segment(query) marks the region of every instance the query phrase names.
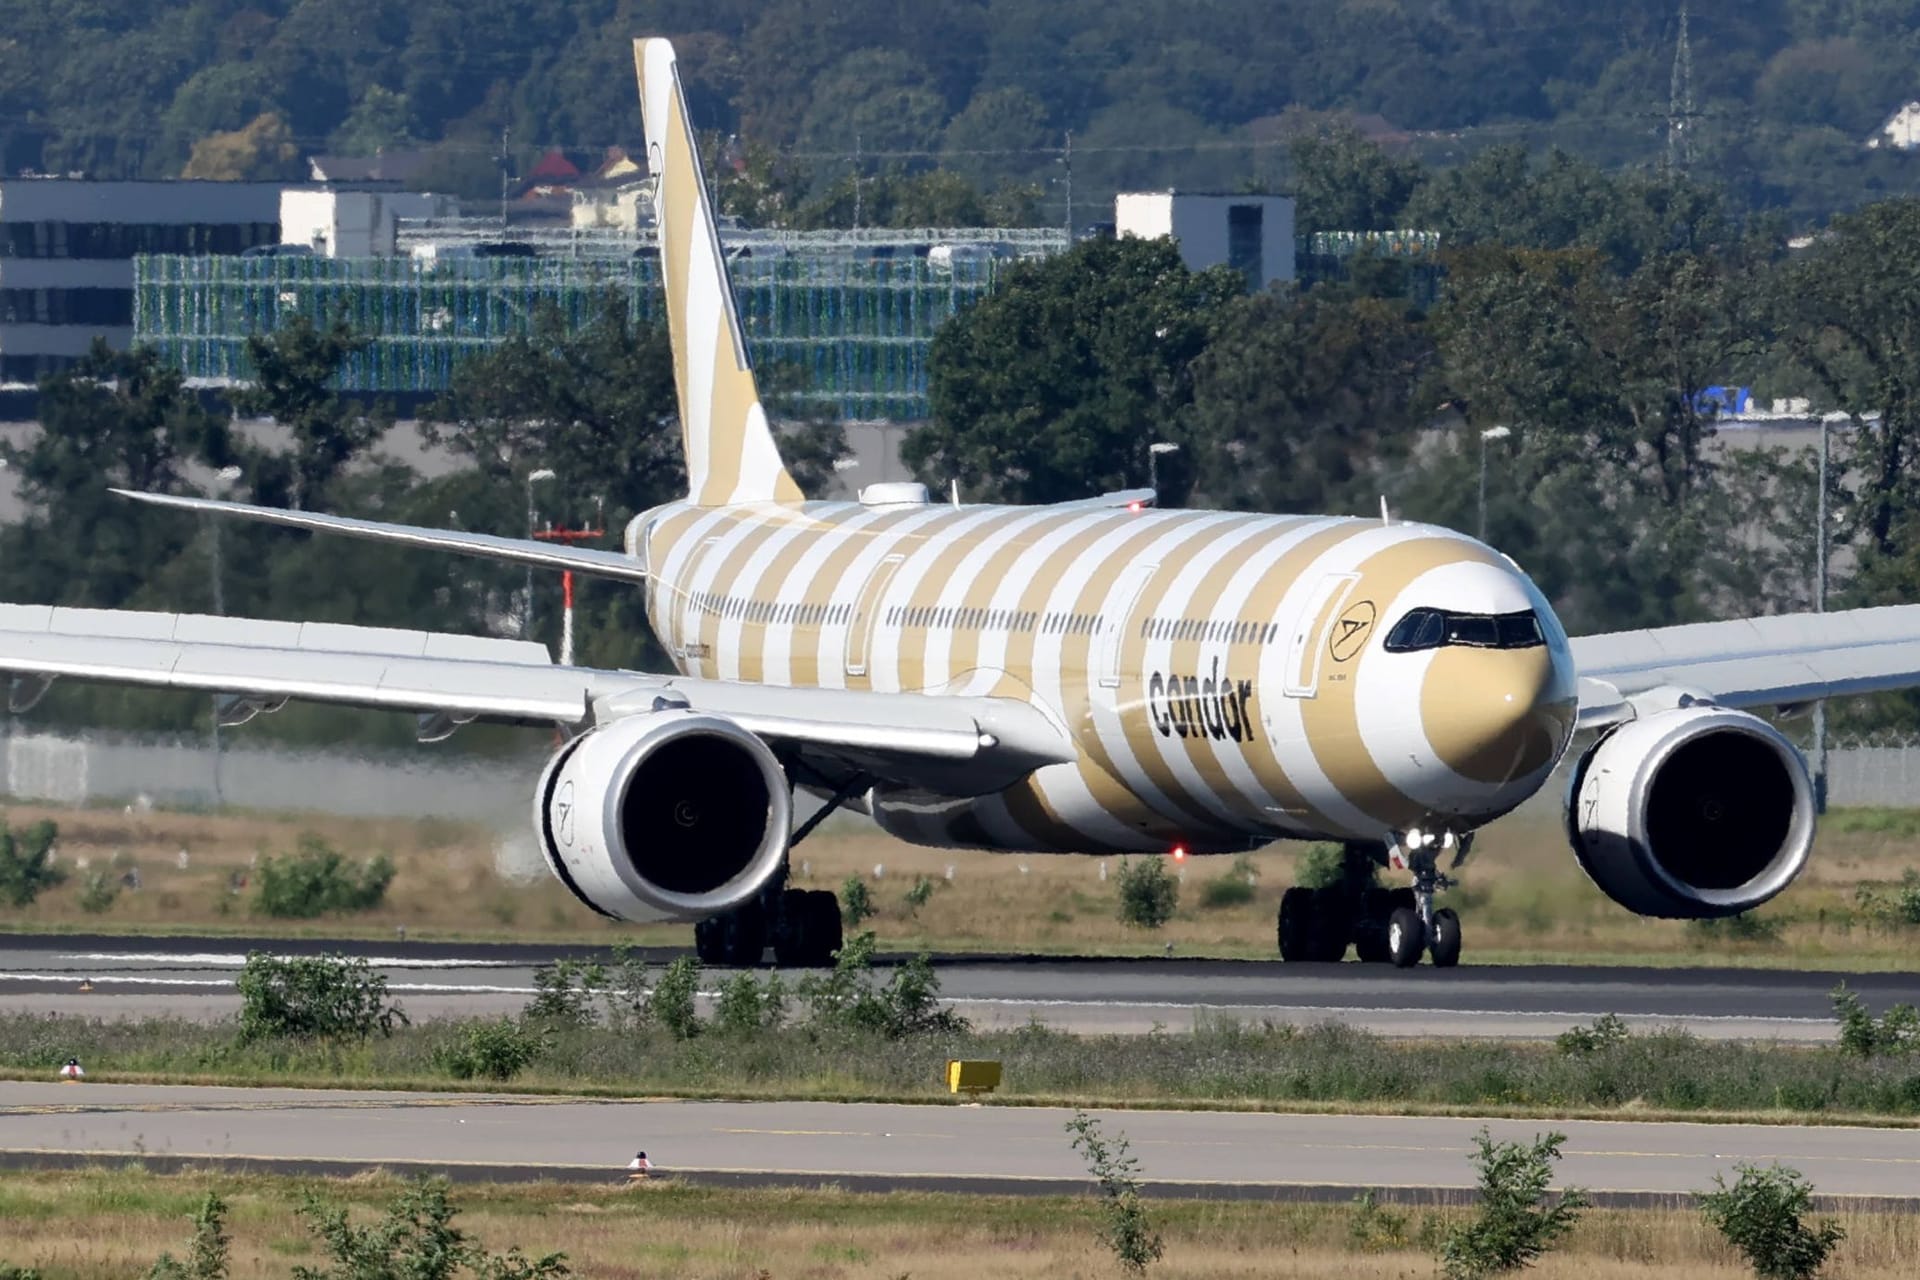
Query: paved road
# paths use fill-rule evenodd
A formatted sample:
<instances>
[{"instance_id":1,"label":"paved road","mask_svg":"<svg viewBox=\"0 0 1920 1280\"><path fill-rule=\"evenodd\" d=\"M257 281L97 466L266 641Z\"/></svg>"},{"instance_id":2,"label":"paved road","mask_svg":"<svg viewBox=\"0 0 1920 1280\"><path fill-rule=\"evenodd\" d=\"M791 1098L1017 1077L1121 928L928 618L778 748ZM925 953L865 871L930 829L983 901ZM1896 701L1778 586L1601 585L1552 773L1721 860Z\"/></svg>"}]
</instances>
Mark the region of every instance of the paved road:
<instances>
[{"instance_id":1,"label":"paved road","mask_svg":"<svg viewBox=\"0 0 1920 1280\"><path fill-rule=\"evenodd\" d=\"M1070 1112L1051 1108L788 1103L622 1102L288 1090L0 1082L0 1162L29 1165L103 1156L278 1163L318 1162L330 1170L376 1166L448 1170L457 1175L614 1179L634 1150L644 1148L662 1168L690 1178L873 1186L942 1185L979 1190L1078 1190L1087 1176L1062 1127ZM1411 1192L1459 1191L1473 1184L1468 1156L1479 1119L1163 1112L1096 1112L1105 1132L1126 1134L1146 1176L1161 1194L1349 1195L1367 1186ZM1739 1125L1492 1121L1494 1137L1525 1139L1550 1126L1567 1133L1561 1180L1624 1198L1683 1194L1703 1187L1738 1161L1787 1163L1805 1172L1825 1195L1920 1199L1920 1131Z\"/></svg>"},{"instance_id":2,"label":"paved road","mask_svg":"<svg viewBox=\"0 0 1920 1280\"><path fill-rule=\"evenodd\" d=\"M1466 967L1450 970L1169 959L1065 960L1001 957L946 957L937 962L945 995L980 1025L1021 1025L1032 1017L1071 1030L1130 1032L1191 1026L1197 1018L1216 1015L1303 1023L1335 1018L1395 1035L1552 1036L1573 1023L1614 1012L1641 1026L1682 1025L1714 1037L1809 1040L1832 1037L1829 993L1843 974L1728 969L1637 969L1610 967ZM121 1017L150 1013L219 1017L237 1007L231 980L249 947L287 953L337 949L367 957L387 974L391 988L414 1016L478 1015L517 1010L532 993L533 966L556 957L602 955L589 949L506 944L346 943L197 938L0 937L0 1007ZM1897 1002L1920 1003L1920 973L1843 976L1876 1010Z\"/></svg>"}]
</instances>

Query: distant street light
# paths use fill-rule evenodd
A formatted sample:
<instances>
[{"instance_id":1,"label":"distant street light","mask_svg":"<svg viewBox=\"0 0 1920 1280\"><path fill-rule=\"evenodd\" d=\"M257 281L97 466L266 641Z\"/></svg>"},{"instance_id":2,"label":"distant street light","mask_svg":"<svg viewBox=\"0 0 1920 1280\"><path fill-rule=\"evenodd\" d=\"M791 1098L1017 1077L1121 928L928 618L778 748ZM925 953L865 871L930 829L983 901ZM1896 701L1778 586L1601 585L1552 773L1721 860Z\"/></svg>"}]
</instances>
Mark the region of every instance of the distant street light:
<instances>
[{"instance_id":1,"label":"distant street light","mask_svg":"<svg viewBox=\"0 0 1920 1280\"><path fill-rule=\"evenodd\" d=\"M224 518L215 512L208 515L208 528L210 544L210 576L213 613L217 616L224 616L224 600L221 526ZM213 787L215 806L220 807L224 802L221 769L223 747L221 733L219 701L215 698L212 719ZM244 475L242 467L231 465L216 471L215 497L223 499L229 496L232 487Z\"/></svg>"},{"instance_id":2,"label":"distant street light","mask_svg":"<svg viewBox=\"0 0 1920 1280\"><path fill-rule=\"evenodd\" d=\"M1488 443L1506 439L1512 435L1510 428L1501 425L1485 429L1480 432L1480 463L1478 497L1478 525L1477 536L1480 541L1485 542L1487 531L1487 491Z\"/></svg>"},{"instance_id":3,"label":"distant street light","mask_svg":"<svg viewBox=\"0 0 1920 1280\"><path fill-rule=\"evenodd\" d=\"M1159 505L1158 496L1157 462L1160 455L1178 452L1181 446L1175 442L1154 442L1149 445L1150 486L1155 492L1155 506Z\"/></svg>"},{"instance_id":4,"label":"distant street light","mask_svg":"<svg viewBox=\"0 0 1920 1280\"><path fill-rule=\"evenodd\" d=\"M527 477L527 524L529 541L535 536L537 516L534 492L535 484L555 480L556 472L548 468L533 470ZM530 562L526 568L525 583L525 603L523 614L522 639L531 639L534 594L533 567Z\"/></svg>"}]
</instances>

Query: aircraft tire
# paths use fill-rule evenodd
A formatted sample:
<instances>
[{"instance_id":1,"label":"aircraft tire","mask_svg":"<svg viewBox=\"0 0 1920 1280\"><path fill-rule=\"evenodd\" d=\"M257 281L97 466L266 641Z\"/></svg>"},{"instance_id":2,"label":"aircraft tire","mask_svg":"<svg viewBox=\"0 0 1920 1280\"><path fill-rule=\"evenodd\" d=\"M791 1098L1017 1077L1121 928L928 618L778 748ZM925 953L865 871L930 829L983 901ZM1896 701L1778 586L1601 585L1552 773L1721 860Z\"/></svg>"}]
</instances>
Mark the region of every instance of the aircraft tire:
<instances>
[{"instance_id":1,"label":"aircraft tire","mask_svg":"<svg viewBox=\"0 0 1920 1280\"><path fill-rule=\"evenodd\" d=\"M766 913L757 901L732 912L708 918L697 923L695 931L696 954L703 965L753 967L761 963L768 939Z\"/></svg>"},{"instance_id":2,"label":"aircraft tire","mask_svg":"<svg viewBox=\"0 0 1920 1280\"><path fill-rule=\"evenodd\" d=\"M835 956L843 944L843 925L838 897L830 890L806 891L807 903L803 910L811 922L809 967L831 967L835 962Z\"/></svg>"},{"instance_id":3,"label":"aircraft tire","mask_svg":"<svg viewBox=\"0 0 1920 1280\"><path fill-rule=\"evenodd\" d=\"M1282 961L1297 962L1315 958L1310 952L1310 927L1314 911L1313 890L1294 885L1286 890L1282 898L1277 919L1277 941Z\"/></svg>"},{"instance_id":4,"label":"aircraft tire","mask_svg":"<svg viewBox=\"0 0 1920 1280\"><path fill-rule=\"evenodd\" d=\"M1365 890L1361 899L1361 914L1353 929L1355 952L1362 963L1386 963L1392 958L1388 944L1388 919L1392 911L1398 904L1393 897L1393 891L1376 887Z\"/></svg>"},{"instance_id":5,"label":"aircraft tire","mask_svg":"<svg viewBox=\"0 0 1920 1280\"><path fill-rule=\"evenodd\" d=\"M1309 932L1311 959L1330 963L1342 961L1353 935L1352 910L1346 894L1338 888L1323 888L1312 891Z\"/></svg>"},{"instance_id":6,"label":"aircraft tire","mask_svg":"<svg viewBox=\"0 0 1920 1280\"><path fill-rule=\"evenodd\" d=\"M1410 968L1417 965L1422 954L1426 950L1423 924L1417 911L1410 908L1402 907L1395 910L1389 920L1388 931L1390 957L1395 967Z\"/></svg>"},{"instance_id":7,"label":"aircraft tire","mask_svg":"<svg viewBox=\"0 0 1920 1280\"><path fill-rule=\"evenodd\" d=\"M1434 913L1433 928L1434 935L1429 948L1432 963L1439 968L1454 967L1459 963L1462 947L1461 927L1456 911L1442 908Z\"/></svg>"}]
</instances>

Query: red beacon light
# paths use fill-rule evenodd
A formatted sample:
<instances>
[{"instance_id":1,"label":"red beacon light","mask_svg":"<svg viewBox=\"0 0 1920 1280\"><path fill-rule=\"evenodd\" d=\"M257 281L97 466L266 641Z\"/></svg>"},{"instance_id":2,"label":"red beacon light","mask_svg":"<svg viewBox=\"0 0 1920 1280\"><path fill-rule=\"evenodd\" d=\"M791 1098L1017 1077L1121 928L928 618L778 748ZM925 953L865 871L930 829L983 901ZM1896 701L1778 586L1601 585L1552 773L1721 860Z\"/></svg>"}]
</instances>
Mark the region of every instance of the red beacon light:
<instances>
[{"instance_id":1,"label":"red beacon light","mask_svg":"<svg viewBox=\"0 0 1920 1280\"><path fill-rule=\"evenodd\" d=\"M1177 862L1184 861L1188 855L1188 851L1184 845L1176 845L1171 852L1172 858Z\"/></svg>"},{"instance_id":2,"label":"red beacon light","mask_svg":"<svg viewBox=\"0 0 1920 1280\"><path fill-rule=\"evenodd\" d=\"M1133 513L1140 513L1144 508L1144 503L1140 500L1135 499L1128 503L1128 510Z\"/></svg>"}]
</instances>

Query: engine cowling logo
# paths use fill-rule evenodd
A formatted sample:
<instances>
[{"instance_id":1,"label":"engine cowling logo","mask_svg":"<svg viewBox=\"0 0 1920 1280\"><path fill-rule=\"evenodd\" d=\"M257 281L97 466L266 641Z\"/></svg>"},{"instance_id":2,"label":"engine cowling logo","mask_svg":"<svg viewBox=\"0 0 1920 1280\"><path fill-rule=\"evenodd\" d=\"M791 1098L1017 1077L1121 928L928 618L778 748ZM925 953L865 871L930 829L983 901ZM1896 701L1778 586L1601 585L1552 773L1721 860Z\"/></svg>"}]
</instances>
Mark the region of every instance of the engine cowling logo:
<instances>
[{"instance_id":1,"label":"engine cowling logo","mask_svg":"<svg viewBox=\"0 0 1920 1280\"><path fill-rule=\"evenodd\" d=\"M562 786L556 795L554 803L556 835L563 845L571 848L574 842L574 783L569 779Z\"/></svg>"},{"instance_id":2,"label":"engine cowling logo","mask_svg":"<svg viewBox=\"0 0 1920 1280\"><path fill-rule=\"evenodd\" d=\"M1370 601L1360 601L1347 609L1334 623L1330 630L1329 645L1330 655L1336 663L1345 663L1358 654L1364 646L1377 616L1375 605Z\"/></svg>"}]
</instances>

